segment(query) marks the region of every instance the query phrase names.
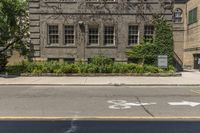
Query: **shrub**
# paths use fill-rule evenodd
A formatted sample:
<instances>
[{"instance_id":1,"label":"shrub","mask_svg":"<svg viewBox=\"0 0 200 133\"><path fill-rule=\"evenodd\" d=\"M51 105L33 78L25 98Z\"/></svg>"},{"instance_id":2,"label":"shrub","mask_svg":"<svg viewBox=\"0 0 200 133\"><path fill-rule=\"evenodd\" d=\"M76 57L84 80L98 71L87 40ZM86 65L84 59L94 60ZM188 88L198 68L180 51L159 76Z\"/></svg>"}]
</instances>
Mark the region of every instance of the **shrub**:
<instances>
[{"instance_id":1,"label":"shrub","mask_svg":"<svg viewBox=\"0 0 200 133\"><path fill-rule=\"evenodd\" d=\"M98 56L94 56L89 63L89 66L87 67L93 67L88 69L90 70L88 71L95 73L109 73L113 70L111 70L111 65L114 63L112 59L108 58L105 58L107 57L100 55L96 55Z\"/></svg>"},{"instance_id":2,"label":"shrub","mask_svg":"<svg viewBox=\"0 0 200 133\"><path fill-rule=\"evenodd\" d=\"M128 65L123 63L115 63L113 64L113 68L112 72L115 73L128 73L129 71Z\"/></svg>"},{"instance_id":3,"label":"shrub","mask_svg":"<svg viewBox=\"0 0 200 133\"><path fill-rule=\"evenodd\" d=\"M5 67L7 63L7 59L6 55L0 53L0 72L6 69L5 68Z\"/></svg>"},{"instance_id":4,"label":"shrub","mask_svg":"<svg viewBox=\"0 0 200 133\"><path fill-rule=\"evenodd\" d=\"M106 57L101 55L96 55L98 56L93 56L95 57L91 58L91 60L90 64L93 64L98 66L102 66L109 65L114 63L112 59Z\"/></svg>"},{"instance_id":5,"label":"shrub","mask_svg":"<svg viewBox=\"0 0 200 133\"><path fill-rule=\"evenodd\" d=\"M158 73L160 72L159 68L157 67L146 65L144 67L144 72Z\"/></svg>"},{"instance_id":6,"label":"shrub","mask_svg":"<svg viewBox=\"0 0 200 133\"><path fill-rule=\"evenodd\" d=\"M174 73L176 70L173 65L169 65L166 71L170 73Z\"/></svg>"},{"instance_id":7,"label":"shrub","mask_svg":"<svg viewBox=\"0 0 200 133\"><path fill-rule=\"evenodd\" d=\"M57 61L49 61L49 63L48 61L46 65L48 65L47 68L49 69L47 69L49 73L55 73L57 70L57 68L58 70L61 64Z\"/></svg>"},{"instance_id":8,"label":"shrub","mask_svg":"<svg viewBox=\"0 0 200 133\"><path fill-rule=\"evenodd\" d=\"M87 65L86 69L87 68L86 72L89 73L99 73L99 69L97 65L93 64L87 64Z\"/></svg>"},{"instance_id":9,"label":"shrub","mask_svg":"<svg viewBox=\"0 0 200 133\"><path fill-rule=\"evenodd\" d=\"M77 65L75 64L70 64L71 68L69 72L68 70L68 73L78 73L79 71L79 69ZM68 63L68 65L69 65L69 64ZM65 73L66 73L66 72L65 71Z\"/></svg>"},{"instance_id":10,"label":"shrub","mask_svg":"<svg viewBox=\"0 0 200 133\"><path fill-rule=\"evenodd\" d=\"M137 64L136 64L130 63L132 64L127 64L128 66L129 73L136 73L136 70Z\"/></svg>"},{"instance_id":11,"label":"shrub","mask_svg":"<svg viewBox=\"0 0 200 133\"><path fill-rule=\"evenodd\" d=\"M92 63L86 63L80 62L73 64L63 63L54 61L48 62L23 62L15 65L9 66L8 65L6 71L11 74L30 73L39 75L43 73L53 73L58 74L77 73L125 73L155 73L168 72L173 73L175 70L173 66L169 66L167 69L163 69L150 65L141 65L130 63L132 64L120 63L113 63L113 61L105 59L104 60L105 57L96 58L96 56ZM98 60L102 62L97 62Z\"/></svg>"},{"instance_id":12,"label":"shrub","mask_svg":"<svg viewBox=\"0 0 200 133\"><path fill-rule=\"evenodd\" d=\"M21 73L26 72L26 67L24 63L19 63L21 64L9 65L6 67L6 72L10 74L15 74L19 75Z\"/></svg>"},{"instance_id":13,"label":"shrub","mask_svg":"<svg viewBox=\"0 0 200 133\"><path fill-rule=\"evenodd\" d=\"M158 53L156 45L148 43L144 43L142 44L133 46L132 49L128 50L126 53L130 59L132 59L136 61L135 63L140 64L148 64L155 65L155 64L157 57L158 54L156 53Z\"/></svg>"},{"instance_id":14,"label":"shrub","mask_svg":"<svg viewBox=\"0 0 200 133\"><path fill-rule=\"evenodd\" d=\"M107 64L104 70L104 73L112 73L113 69L113 64L109 64L108 66Z\"/></svg>"},{"instance_id":15,"label":"shrub","mask_svg":"<svg viewBox=\"0 0 200 133\"><path fill-rule=\"evenodd\" d=\"M78 69L78 73L87 73L87 64L82 62L77 63L76 65Z\"/></svg>"},{"instance_id":16,"label":"shrub","mask_svg":"<svg viewBox=\"0 0 200 133\"><path fill-rule=\"evenodd\" d=\"M144 73L144 67L141 65L137 65L135 68L135 73Z\"/></svg>"}]
</instances>

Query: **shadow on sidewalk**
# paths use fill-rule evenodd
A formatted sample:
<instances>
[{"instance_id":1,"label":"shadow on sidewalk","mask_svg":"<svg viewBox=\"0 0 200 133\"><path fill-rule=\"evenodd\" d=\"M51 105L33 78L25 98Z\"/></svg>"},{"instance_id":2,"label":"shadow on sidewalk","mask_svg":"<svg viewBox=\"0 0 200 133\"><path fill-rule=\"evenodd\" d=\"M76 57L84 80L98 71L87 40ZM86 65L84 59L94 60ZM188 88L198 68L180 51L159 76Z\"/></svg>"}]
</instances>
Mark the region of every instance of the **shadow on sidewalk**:
<instances>
[{"instance_id":1,"label":"shadow on sidewalk","mask_svg":"<svg viewBox=\"0 0 200 133\"><path fill-rule=\"evenodd\" d=\"M200 70L196 69L185 69L181 72L200 72Z\"/></svg>"}]
</instances>

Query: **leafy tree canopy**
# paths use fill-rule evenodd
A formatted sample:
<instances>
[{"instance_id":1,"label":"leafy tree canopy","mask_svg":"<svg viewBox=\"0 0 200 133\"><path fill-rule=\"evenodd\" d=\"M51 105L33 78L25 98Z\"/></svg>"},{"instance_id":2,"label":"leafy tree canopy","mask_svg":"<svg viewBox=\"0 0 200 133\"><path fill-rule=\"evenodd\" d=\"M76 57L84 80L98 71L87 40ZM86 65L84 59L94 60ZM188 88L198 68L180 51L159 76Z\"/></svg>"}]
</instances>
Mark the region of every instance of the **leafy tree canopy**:
<instances>
[{"instance_id":1,"label":"leafy tree canopy","mask_svg":"<svg viewBox=\"0 0 200 133\"><path fill-rule=\"evenodd\" d=\"M3 52L10 48L13 48L20 49L22 53L25 52L26 47L27 49L28 39L27 41L28 35L28 17L27 6L27 2L22 0L1 0L0 3L0 47L4 47L0 51L1 54Z\"/></svg>"},{"instance_id":2,"label":"leafy tree canopy","mask_svg":"<svg viewBox=\"0 0 200 133\"><path fill-rule=\"evenodd\" d=\"M7 59L6 52L9 48L9 50L15 49L20 51L20 53L24 55L27 54L28 50L28 35L29 37L28 30L28 17L27 2L23 0L0 0L0 71L3 70L7 62Z\"/></svg>"}]
</instances>

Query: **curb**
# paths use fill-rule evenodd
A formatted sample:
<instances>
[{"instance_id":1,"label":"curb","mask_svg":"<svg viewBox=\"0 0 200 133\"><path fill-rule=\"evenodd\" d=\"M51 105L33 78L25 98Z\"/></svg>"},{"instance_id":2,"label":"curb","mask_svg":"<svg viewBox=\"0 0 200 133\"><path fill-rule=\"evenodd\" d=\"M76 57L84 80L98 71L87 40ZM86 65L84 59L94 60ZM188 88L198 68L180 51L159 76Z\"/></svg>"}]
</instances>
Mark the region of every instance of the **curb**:
<instances>
[{"instance_id":1,"label":"curb","mask_svg":"<svg viewBox=\"0 0 200 133\"><path fill-rule=\"evenodd\" d=\"M200 84L0 84L0 86L200 86Z\"/></svg>"},{"instance_id":2,"label":"curb","mask_svg":"<svg viewBox=\"0 0 200 133\"><path fill-rule=\"evenodd\" d=\"M77 74L63 74L47 73L43 73L38 75L36 74L23 73L18 75L6 75L0 74L0 77L9 77L7 78L12 77L111 77L109 76L115 77L122 76L122 77L126 76L139 77L181 77L182 75L183 74L176 72L178 73L140 73L142 74L138 73L93 73Z\"/></svg>"},{"instance_id":3,"label":"curb","mask_svg":"<svg viewBox=\"0 0 200 133\"><path fill-rule=\"evenodd\" d=\"M167 121L172 120L180 121L185 120L190 121L190 120L194 121L194 120L196 121L200 119L200 116L152 116L154 117L150 116L75 116L77 117L71 116L0 116L0 120L23 120L27 121L34 120L44 121L48 120L55 121L60 120L58 121L74 120L75 118L79 120L80 121L89 121L87 120L91 121L95 120L99 121L104 120L121 120L119 121L124 120L143 120L147 121L154 120L154 121L167 120Z\"/></svg>"}]
</instances>

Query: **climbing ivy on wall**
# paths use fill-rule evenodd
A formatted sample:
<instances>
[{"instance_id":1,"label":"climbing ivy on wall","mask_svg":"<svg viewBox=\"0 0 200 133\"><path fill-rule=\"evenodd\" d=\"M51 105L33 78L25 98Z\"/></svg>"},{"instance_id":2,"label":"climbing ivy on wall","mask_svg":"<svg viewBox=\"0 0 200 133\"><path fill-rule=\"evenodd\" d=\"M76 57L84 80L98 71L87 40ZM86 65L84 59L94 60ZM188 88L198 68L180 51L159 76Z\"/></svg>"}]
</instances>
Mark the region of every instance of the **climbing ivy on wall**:
<instances>
[{"instance_id":1,"label":"climbing ivy on wall","mask_svg":"<svg viewBox=\"0 0 200 133\"><path fill-rule=\"evenodd\" d=\"M172 65L173 61L173 38L172 25L163 18L161 17L157 17L156 15L153 20L153 24L155 28L155 33L154 37L153 42L149 42L143 41L144 42L139 45L135 45L131 50L129 50L126 52L129 58L133 60L134 63L147 64L152 64L156 65L158 55L168 55L169 65Z\"/></svg>"},{"instance_id":2,"label":"climbing ivy on wall","mask_svg":"<svg viewBox=\"0 0 200 133\"><path fill-rule=\"evenodd\" d=\"M157 17L155 17L153 22L155 27L155 34L154 43L158 49L158 54L161 55L166 55L168 56L169 64L172 64L173 62L173 36L172 25L163 18Z\"/></svg>"}]
</instances>

